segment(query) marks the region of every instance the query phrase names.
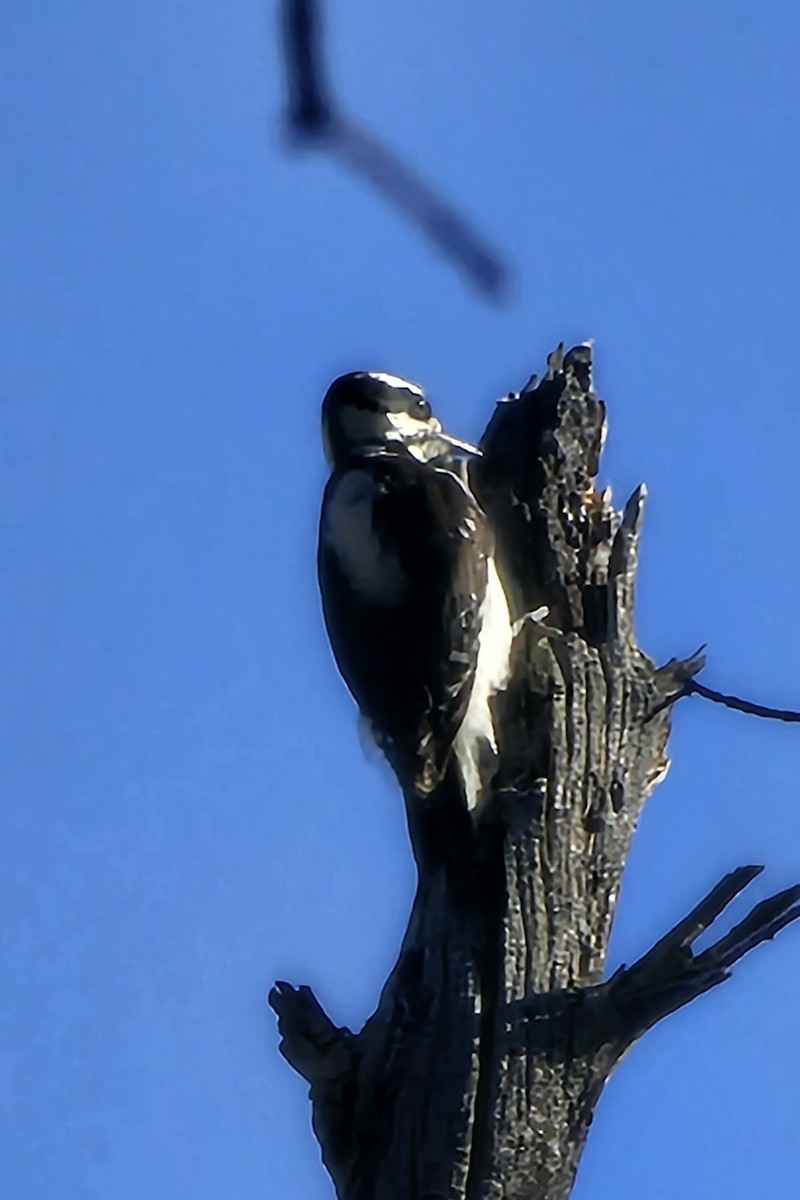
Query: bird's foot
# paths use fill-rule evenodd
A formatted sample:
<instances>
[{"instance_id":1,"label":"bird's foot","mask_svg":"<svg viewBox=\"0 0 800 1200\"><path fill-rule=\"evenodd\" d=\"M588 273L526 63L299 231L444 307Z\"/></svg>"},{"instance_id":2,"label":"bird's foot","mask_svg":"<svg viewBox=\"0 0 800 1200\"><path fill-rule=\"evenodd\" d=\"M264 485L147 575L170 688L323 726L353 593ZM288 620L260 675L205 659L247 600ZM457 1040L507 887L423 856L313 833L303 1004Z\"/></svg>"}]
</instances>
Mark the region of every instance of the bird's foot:
<instances>
[{"instance_id":1,"label":"bird's foot","mask_svg":"<svg viewBox=\"0 0 800 1200\"><path fill-rule=\"evenodd\" d=\"M535 632L539 638L563 638L562 632L554 627L544 624L544 620L549 614L549 606L541 606L526 613L512 624L512 638L516 638L530 621L536 627Z\"/></svg>"}]
</instances>

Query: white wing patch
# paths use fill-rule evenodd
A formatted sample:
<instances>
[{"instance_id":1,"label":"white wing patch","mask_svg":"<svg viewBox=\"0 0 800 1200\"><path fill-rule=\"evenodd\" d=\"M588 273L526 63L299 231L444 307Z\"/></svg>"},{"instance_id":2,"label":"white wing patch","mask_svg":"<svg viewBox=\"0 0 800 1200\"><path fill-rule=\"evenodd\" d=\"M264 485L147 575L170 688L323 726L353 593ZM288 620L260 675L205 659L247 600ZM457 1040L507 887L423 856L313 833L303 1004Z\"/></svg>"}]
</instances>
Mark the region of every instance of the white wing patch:
<instances>
[{"instance_id":1,"label":"white wing patch","mask_svg":"<svg viewBox=\"0 0 800 1200\"><path fill-rule=\"evenodd\" d=\"M506 597L493 560L489 557L486 593L480 610L482 619L475 677L466 713L454 741L454 753L463 779L468 808L472 811L478 806L483 788L487 782L482 767L489 753L493 758L498 751L489 700L491 696L507 686L510 673L510 654L513 638L512 626Z\"/></svg>"},{"instance_id":2,"label":"white wing patch","mask_svg":"<svg viewBox=\"0 0 800 1200\"><path fill-rule=\"evenodd\" d=\"M382 547L376 535L373 523L373 504L380 492L374 478L367 471L353 470L343 476L326 504L322 528L322 538L338 558L341 568L354 590L367 601L384 604L397 604L403 601L408 593L409 582L396 555Z\"/></svg>"}]
</instances>

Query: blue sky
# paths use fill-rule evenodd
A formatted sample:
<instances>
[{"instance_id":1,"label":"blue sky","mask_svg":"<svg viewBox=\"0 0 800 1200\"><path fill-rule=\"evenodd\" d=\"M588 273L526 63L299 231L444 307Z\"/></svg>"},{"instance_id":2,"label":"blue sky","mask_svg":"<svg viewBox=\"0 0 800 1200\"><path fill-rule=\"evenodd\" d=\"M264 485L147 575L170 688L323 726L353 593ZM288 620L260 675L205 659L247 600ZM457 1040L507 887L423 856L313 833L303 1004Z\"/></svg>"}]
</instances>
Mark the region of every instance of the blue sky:
<instances>
[{"instance_id":1,"label":"blue sky","mask_svg":"<svg viewBox=\"0 0 800 1200\"><path fill-rule=\"evenodd\" d=\"M492 309L394 213L329 161L290 153L277 120L283 98L273 10L249 0L226 4L41 0L4 6L0 52L2 106L0 440L2 446L3 832L0 847L4 1013L0 1046L0 1191L15 1200L104 1200L332 1197L310 1130L304 1087L279 1058L265 993L274 977L312 983L336 1021L358 1027L373 1009L403 933L414 881L400 804L385 770L362 758L351 705L325 646L314 577L316 511L325 474L317 436L319 398L341 370L387 369L424 382L448 426L477 437L495 399L539 369L555 342L596 339L596 384L611 406L604 476L620 502L642 478L651 490L638 591L641 644L659 661L709 642L708 684L778 705L800 707L796 482L800 469L799 10L786 0L754 4L424 3L385 6L342 0L328 16L333 72L343 101L463 207L512 259L516 280L509 305ZM576 1189L577 1200L795 1197L799 1188L797 991L800 931L793 929L742 963L733 981L656 1029L624 1061L602 1100ZM800 879L799 733L690 700L676 713L670 776L645 809L626 878L611 959L630 962L735 864L766 862L755 898Z\"/></svg>"}]
</instances>

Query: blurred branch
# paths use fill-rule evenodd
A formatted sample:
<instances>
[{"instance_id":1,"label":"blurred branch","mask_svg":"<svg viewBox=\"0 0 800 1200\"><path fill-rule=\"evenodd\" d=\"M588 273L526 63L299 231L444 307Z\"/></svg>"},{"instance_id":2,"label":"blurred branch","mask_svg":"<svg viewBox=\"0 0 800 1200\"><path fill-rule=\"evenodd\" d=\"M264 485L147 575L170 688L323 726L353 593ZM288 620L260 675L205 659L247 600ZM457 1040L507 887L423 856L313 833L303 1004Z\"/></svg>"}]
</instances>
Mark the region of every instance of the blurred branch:
<instances>
[{"instance_id":1,"label":"blurred branch","mask_svg":"<svg viewBox=\"0 0 800 1200\"><path fill-rule=\"evenodd\" d=\"M506 294L509 274L507 266L470 223L420 177L389 147L363 126L340 112L324 79L320 15L317 0L283 0L283 26L287 84L289 94L288 123L296 137L325 150L372 185L410 221L416 225L440 251L450 258L485 296L499 302Z\"/></svg>"},{"instance_id":2,"label":"blurred branch","mask_svg":"<svg viewBox=\"0 0 800 1200\"><path fill-rule=\"evenodd\" d=\"M326 87L323 86L320 41L320 24L317 17L316 0L283 0L284 42L287 84L290 96L288 114L290 127L299 136L309 137L322 135L331 120L331 106Z\"/></svg>"}]
</instances>

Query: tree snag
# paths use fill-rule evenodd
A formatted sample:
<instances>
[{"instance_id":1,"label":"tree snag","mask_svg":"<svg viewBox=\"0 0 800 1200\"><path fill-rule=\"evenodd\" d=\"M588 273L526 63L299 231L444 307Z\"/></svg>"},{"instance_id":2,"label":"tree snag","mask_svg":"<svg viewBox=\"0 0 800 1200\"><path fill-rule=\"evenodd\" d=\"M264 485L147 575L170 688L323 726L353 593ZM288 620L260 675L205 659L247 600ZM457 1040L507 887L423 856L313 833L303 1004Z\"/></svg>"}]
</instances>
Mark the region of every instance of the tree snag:
<instances>
[{"instance_id":1,"label":"tree snag","mask_svg":"<svg viewBox=\"0 0 800 1200\"><path fill-rule=\"evenodd\" d=\"M550 355L546 377L499 403L486 431L472 483L498 534L498 559L517 619L546 604L548 629L529 621L515 642L512 678L500 704L500 768L463 862L463 885L455 896L445 871L418 854L418 889L400 955L375 1012L359 1034L334 1027L309 989L279 982L270 994L287 1060L310 1083L314 1130L340 1200L563 1200L569 1195L592 1115L607 1077L627 1049L653 1024L727 978L734 962L800 915L800 888L791 888L757 905L748 917L701 954L691 946L762 868L735 869L641 959L603 983L603 971L623 868L642 805L666 772L670 706L704 664L698 655L657 669L636 645L633 627L634 582L645 492L639 487L619 514L594 487L605 428L605 406L591 390L591 349L584 345Z\"/></svg>"}]
</instances>

